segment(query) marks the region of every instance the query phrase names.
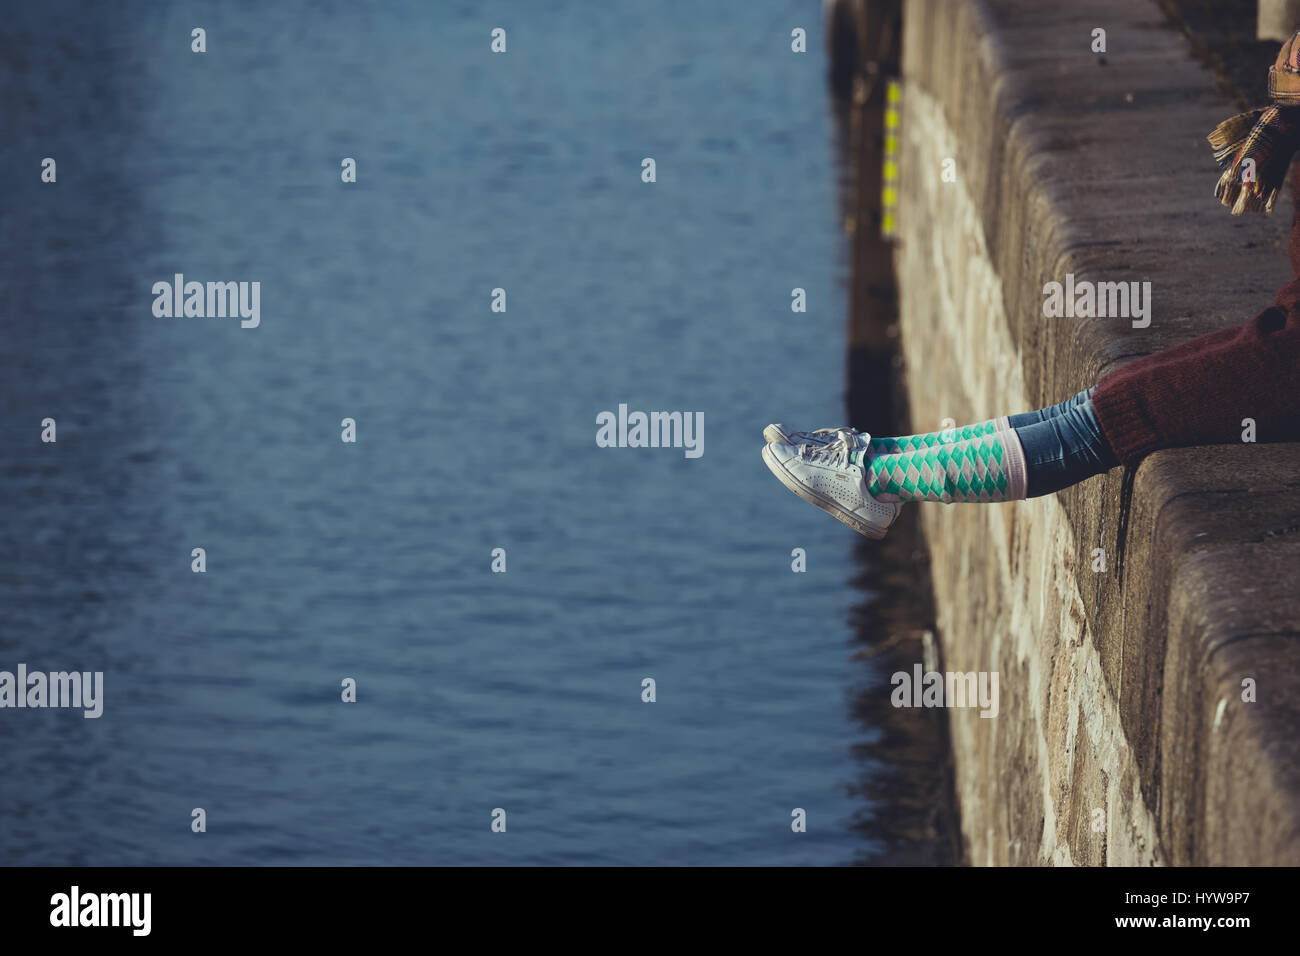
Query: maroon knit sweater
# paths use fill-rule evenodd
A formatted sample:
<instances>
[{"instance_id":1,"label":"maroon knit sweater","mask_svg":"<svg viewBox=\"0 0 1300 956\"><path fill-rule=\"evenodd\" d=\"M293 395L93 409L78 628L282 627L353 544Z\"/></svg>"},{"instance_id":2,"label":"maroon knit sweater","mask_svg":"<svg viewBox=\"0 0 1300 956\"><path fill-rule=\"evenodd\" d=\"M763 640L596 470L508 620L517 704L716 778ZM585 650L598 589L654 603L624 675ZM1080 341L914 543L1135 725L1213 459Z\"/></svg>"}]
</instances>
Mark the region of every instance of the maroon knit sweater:
<instances>
[{"instance_id":1,"label":"maroon knit sweater","mask_svg":"<svg viewBox=\"0 0 1300 956\"><path fill-rule=\"evenodd\" d=\"M1175 347L1137 360L1103 377L1093 395L1093 406L1103 433L1122 464L1131 466L1156 449L1190 445L1240 443L1245 418L1255 419L1257 441L1300 441L1300 190L1293 190L1295 213L1289 241L1289 252L1295 278L1278 291L1274 304L1246 324L1204 335Z\"/></svg>"}]
</instances>

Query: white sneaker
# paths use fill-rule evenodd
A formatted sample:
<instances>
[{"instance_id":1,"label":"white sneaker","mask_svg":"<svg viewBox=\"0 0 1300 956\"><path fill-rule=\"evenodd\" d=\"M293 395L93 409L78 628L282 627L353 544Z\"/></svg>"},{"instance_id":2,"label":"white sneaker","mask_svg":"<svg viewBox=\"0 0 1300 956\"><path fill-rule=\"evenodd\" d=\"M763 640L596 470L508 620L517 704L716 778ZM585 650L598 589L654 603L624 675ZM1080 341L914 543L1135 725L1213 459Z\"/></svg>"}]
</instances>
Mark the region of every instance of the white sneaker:
<instances>
[{"instance_id":1,"label":"white sneaker","mask_svg":"<svg viewBox=\"0 0 1300 956\"><path fill-rule=\"evenodd\" d=\"M870 437L867 433L858 432L847 426L814 429L810 431L796 431L786 432L781 424L768 424L763 431L764 441L768 443L780 443L793 445L806 444L822 445L831 443L837 439L842 432L854 437L850 447L864 446Z\"/></svg>"},{"instance_id":2,"label":"white sneaker","mask_svg":"<svg viewBox=\"0 0 1300 956\"><path fill-rule=\"evenodd\" d=\"M794 493L869 538L881 540L902 509L903 502L885 502L877 500L867 491L863 468L848 459L858 439L864 443L870 438L866 433L843 433L825 444L772 442L763 448L763 460L770 470Z\"/></svg>"}]
</instances>

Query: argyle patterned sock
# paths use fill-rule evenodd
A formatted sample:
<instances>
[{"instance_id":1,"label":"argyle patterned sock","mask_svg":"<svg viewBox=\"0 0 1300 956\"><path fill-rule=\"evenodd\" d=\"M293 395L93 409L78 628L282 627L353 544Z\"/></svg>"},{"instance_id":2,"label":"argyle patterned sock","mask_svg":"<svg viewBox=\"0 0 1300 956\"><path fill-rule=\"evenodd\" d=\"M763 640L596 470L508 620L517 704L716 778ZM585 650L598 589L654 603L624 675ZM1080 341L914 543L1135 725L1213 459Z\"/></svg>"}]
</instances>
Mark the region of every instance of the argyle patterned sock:
<instances>
[{"instance_id":1,"label":"argyle patterned sock","mask_svg":"<svg viewBox=\"0 0 1300 956\"><path fill-rule=\"evenodd\" d=\"M901 452L912 451L993 435L1009 429L1008 418L1002 417L977 424L933 432L893 437L888 436L870 439L869 448L873 454L896 454Z\"/></svg>"},{"instance_id":2,"label":"argyle patterned sock","mask_svg":"<svg viewBox=\"0 0 1300 956\"><path fill-rule=\"evenodd\" d=\"M853 460L866 468L868 493L882 501L999 502L1026 498L1026 467L1020 440L1014 431L1002 431L994 427L967 439L949 442L917 442L915 447L893 452L876 451L872 447L853 452ZM925 439L930 436L904 436L895 440L901 444L915 438Z\"/></svg>"}]
</instances>

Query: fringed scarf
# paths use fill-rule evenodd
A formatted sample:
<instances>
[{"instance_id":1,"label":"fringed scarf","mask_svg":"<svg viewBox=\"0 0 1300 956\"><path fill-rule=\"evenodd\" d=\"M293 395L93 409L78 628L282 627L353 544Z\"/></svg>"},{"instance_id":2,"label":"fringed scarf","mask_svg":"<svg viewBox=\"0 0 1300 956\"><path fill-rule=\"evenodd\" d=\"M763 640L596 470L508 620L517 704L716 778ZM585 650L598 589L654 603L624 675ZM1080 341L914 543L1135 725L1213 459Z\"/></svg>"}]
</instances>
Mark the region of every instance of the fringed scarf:
<instances>
[{"instance_id":1,"label":"fringed scarf","mask_svg":"<svg viewBox=\"0 0 1300 956\"><path fill-rule=\"evenodd\" d=\"M1300 149L1300 33L1299 29L1283 46L1269 74L1269 95L1274 105L1234 116L1219 125L1207 136L1217 164L1223 171L1215 187L1215 196L1237 216L1247 210L1271 213L1293 158Z\"/></svg>"}]
</instances>

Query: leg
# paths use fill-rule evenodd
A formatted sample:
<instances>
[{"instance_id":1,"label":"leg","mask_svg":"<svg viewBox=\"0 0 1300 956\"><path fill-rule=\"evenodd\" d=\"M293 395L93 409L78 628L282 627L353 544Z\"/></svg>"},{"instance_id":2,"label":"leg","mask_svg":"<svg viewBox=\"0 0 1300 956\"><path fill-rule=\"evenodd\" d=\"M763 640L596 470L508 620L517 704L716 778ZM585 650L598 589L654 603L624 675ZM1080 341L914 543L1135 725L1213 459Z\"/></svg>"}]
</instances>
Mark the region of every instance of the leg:
<instances>
[{"instance_id":1,"label":"leg","mask_svg":"<svg viewBox=\"0 0 1300 956\"><path fill-rule=\"evenodd\" d=\"M1055 405L1032 411L990 420L977 424L964 427L897 437L884 436L870 440L870 448L879 453L892 453L989 436L996 433L1048 420L1063 414L1090 400L1094 386L1075 395Z\"/></svg>"},{"instance_id":2,"label":"leg","mask_svg":"<svg viewBox=\"0 0 1300 956\"><path fill-rule=\"evenodd\" d=\"M868 493L883 501L997 502L1047 495L1118 465L1118 461L1102 433L1092 406L1090 388L1053 407L1009 417L1007 430L988 429L956 442L932 444L911 445L912 436L897 440L887 439L855 454L855 461L865 464ZM888 450L901 443L899 450Z\"/></svg>"},{"instance_id":3,"label":"leg","mask_svg":"<svg viewBox=\"0 0 1300 956\"><path fill-rule=\"evenodd\" d=\"M1023 450L1026 470L1026 498L1032 498L1052 493L1118 466L1119 462L1102 432L1090 399L1091 389L1061 405L1070 405L1059 414L1040 421L1026 423L1014 429Z\"/></svg>"},{"instance_id":4,"label":"leg","mask_svg":"<svg viewBox=\"0 0 1300 956\"><path fill-rule=\"evenodd\" d=\"M1018 428L1050 419L1066 413L1086 403L1090 404L1091 398L1096 386L1092 386L1059 403L1039 410L1009 416L1006 420L1009 428Z\"/></svg>"},{"instance_id":5,"label":"leg","mask_svg":"<svg viewBox=\"0 0 1300 956\"><path fill-rule=\"evenodd\" d=\"M852 461L862 469L867 493L878 501L998 502L1025 498L1026 464L1020 442L1014 430L989 429L962 440L925 444L926 436L905 436L896 443L889 439L851 453Z\"/></svg>"}]
</instances>

